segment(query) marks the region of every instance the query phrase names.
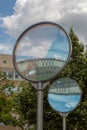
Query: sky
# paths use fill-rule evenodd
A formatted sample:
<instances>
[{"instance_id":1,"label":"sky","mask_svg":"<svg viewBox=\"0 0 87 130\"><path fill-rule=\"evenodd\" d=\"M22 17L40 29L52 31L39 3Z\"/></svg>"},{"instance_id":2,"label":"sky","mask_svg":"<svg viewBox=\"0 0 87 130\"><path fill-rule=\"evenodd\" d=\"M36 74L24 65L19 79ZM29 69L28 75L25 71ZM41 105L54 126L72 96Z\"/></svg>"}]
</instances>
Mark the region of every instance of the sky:
<instances>
[{"instance_id":1,"label":"sky","mask_svg":"<svg viewBox=\"0 0 87 130\"><path fill-rule=\"evenodd\" d=\"M41 25L37 27L37 26L28 31L27 31L26 35L21 35L23 36L20 41L19 39L18 46L16 48L16 55L19 62L19 58L20 60L41 58L41 59L43 58L50 59L48 58L54 59L52 58L56 59L65 60L68 58L69 54L69 40L64 31L59 28L59 27L47 24L43 24ZM24 59L23 58L24 56Z\"/></svg>"},{"instance_id":2,"label":"sky","mask_svg":"<svg viewBox=\"0 0 87 130\"><path fill-rule=\"evenodd\" d=\"M78 95L72 94L74 95L60 95L56 94L48 93L48 101L51 107L55 110L59 112L67 112L71 111L76 108L78 104L79 104L81 99L81 95L77 94Z\"/></svg>"},{"instance_id":3,"label":"sky","mask_svg":"<svg viewBox=\"0 0 87 130\"><path fill-rule=\"evenodd\" d=\"M68 33L71 27L72 27L75 33L76 33L82 43L87 44L87 27L86 29L87 23L87 0L73 0L73 2L69 0L46 0L48 1L44 0L0 0L0 54L12 54L15 43L20 34L27 28L32 25L38 22L47 21L55 22L56 23L62 26L66 31Z\"/></svg>"},{"instance_id":4,"label":"sky","mask_svg":"<svg viewBox=\"0 0 87 130\"><path fill-rule=\"evenodd\" d=\"M80 88L78 84L75 80L68 78L60 78L60 79L55 81L51 86L49 89L48 94L48 101L51 107L55 110L59 112L68 112L74 110L80 102L81 101L81 97L82 93Z\"/></svg>"}]
</instances>

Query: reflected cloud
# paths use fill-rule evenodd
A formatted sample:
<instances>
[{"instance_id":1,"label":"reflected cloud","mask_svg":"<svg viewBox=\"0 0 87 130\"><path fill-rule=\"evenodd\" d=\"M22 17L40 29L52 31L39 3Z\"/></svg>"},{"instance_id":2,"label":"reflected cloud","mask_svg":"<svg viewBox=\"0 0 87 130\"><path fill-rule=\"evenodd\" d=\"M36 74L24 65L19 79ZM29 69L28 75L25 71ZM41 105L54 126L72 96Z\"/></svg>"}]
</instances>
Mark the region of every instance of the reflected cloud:
<instances>
[{"instance_id":1,"label":"reflected cloud","mask_svg":"<svg viewBox=\"0 0 87 130\"><path fill-rule=\"evenodd\" d=\"M62 78L58 80L53 83L49 89L48 96L48 101L51 107L55 110L59 112L69 112L76 108L79 103L81 99L81 90L79 86L76 81L73 80L69 78Z\"/></svg>"},{"instance_id":2,"label":"reflected cloud","mask_svg":"<svg viewBox=\"0 0 87 130\"><path fill-rule=\"evenodd\" d=\"M67 103L64 105L68 108L72 108L70 109L74 108L77 104L77 102L72 102L71 103Z\"/></svg>"},{"instance_id":3,"label":"reflected cloud","mask_svg":"<svg viewBox=\"0 0 87 130\"><path fill-rule=\"evenodd\" d=\"M49 103L53 109L54 109L59 112L68 112L73 110L74 109L75 109L81 98L81 95L64 95L52 94L48 94L48 99Z\"/></svg>"},{"instance_id":4,"label":"reflected cloud","mask_svg":"<svg viewBox=\"0 0 87 130\"><path fill-rule=\"evenodd\" d=\"M58 31L58 28L51 26L53 27L49 26L48 27L46 26L41 26L43 27L33 29L32 31L31 29L29 33L28 31L20 41L18 47L17 55L26 56L36 58L52 58L52 57L56 59L61 59L66 60L67 58L68 53L69 55L69 45L68 41L69 42L67 37L65 33L59 29Z\"/></svg>"},{"instance_id":5,"label":"reflected cloud","mask_svg":"<svg viewBox=\"0 0 87 130\"><path fill-rule=\"evenodd\" d=\"M19 40L16 47L16 59L17 67L23 77L27 78L28 80L41 81L48 79L49 79L57 74L65 65L65 64L69 57L70 53L70 42L67 35L66 34L63 29L58 26L55 24L45 23L41 23L43 24L35 25L32 29L32 27L25 31L25 33ZM31 72L31 71L36 73L31 74L33 73L28 73Z\"/></svg>"}]
</instances>

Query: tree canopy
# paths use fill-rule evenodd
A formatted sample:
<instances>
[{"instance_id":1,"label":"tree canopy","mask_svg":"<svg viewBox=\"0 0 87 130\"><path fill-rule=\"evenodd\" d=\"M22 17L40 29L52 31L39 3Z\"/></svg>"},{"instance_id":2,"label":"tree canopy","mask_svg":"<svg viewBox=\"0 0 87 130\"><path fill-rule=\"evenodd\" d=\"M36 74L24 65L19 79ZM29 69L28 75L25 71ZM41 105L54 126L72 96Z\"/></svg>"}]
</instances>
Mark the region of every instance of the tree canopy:
<instances>
[{"instance_id":1,"label":"tree canopy","mask_svg":"<svg viewBox=\"0 0 87 130\"><path fill-rule=\"evenodd\" d=\"M12 99L13 91L12 93L11 88L14 88L14 84L13 81L9 80L6 80L6 77L2 74L4 73L0 72L0 122L2 122L7 125L14 124L12 125L16 125L16 121L14 117L13 119L11 112L13 107L13 97Z\"/></svg>"}]
</instances>

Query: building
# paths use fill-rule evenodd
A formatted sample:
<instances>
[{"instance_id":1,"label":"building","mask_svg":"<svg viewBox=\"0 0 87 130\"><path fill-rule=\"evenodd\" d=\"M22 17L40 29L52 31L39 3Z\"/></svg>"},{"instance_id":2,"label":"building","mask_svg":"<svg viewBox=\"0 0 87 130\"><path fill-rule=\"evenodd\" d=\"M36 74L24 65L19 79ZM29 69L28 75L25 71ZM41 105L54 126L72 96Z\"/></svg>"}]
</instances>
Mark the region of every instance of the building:
<instances>
[{"instance_id":1,"label":"building","mask_svg":"<svg viewBox=\"0 0 87 130\"><path fill-rule=\"evenodd\" d=\"M78 83L73 80L69 78L63 78L59 81L54 82L54 84L50 87L49 92L49 93L53 93L61 95L75 95L78 94L76 95L80 94L81 96L82 92L78 84L76 84Z\"/></svg>"},{"instance_id":2,"label":"building","mask_svg":"<svg viewBox=\"0 0 87 130\"><path fill-rule=\"evenodd\" d=\"M51 89L50 88L49 93L53 93L61 95L74 95L78 94L76 95L81 94L81 91L79 87L77 86L74 87L69 87L71 88L68 87L64 88L60 87L62 88L57 88Z\"/></svg>"},{"instance_id":3,"label":"building","mask_svg":"<svg viewBox=\"0 0 87 130\"><path fill-rule=\"evenodd\" d=\"M14 68L12 60L12 56L10 55L4 54L0 54L0 71L1 71L6 75L8 79L16 80L20 80L21 79L19 75L17 74L19 73L16 73Z\"/></svg>"},{"instance_id":4,"label":"building","mask_svg":"<svg viewBox=\"0 0 87 130\"><path fill-rule=\"evenodd\" d=\"M53 76L59 71L60 71L63 66L64 66L65 62L64 60L53 59L49 58L51 59L39 59L25 60L23 59L22 61L18 60L17 64L17 68L23 77L24 75L26 79L31 80L38 81L48 79ZM1 54L0 55L0 71L1 71L6 75L8 79L16 80L20 80L22 79L15 71L12 60L12 56L11 55Z\"/></svg>"},{"instance_id":5,"label":"building","mask_svg":"<svg viewBox=\"0 0 87 130\"><path fill-rule=\"evenodd\" d=\"M64 66L65 62L64 60L59 60L50 58L48 59L39 59L25 60L24 59L21 61L18 60L17 65L17 69L20 71L21 75L25 76L27 79L35 81L40 81L48 79L53 76L58 72L60 71L63 66Z\"/></svg>"}]
</instances>

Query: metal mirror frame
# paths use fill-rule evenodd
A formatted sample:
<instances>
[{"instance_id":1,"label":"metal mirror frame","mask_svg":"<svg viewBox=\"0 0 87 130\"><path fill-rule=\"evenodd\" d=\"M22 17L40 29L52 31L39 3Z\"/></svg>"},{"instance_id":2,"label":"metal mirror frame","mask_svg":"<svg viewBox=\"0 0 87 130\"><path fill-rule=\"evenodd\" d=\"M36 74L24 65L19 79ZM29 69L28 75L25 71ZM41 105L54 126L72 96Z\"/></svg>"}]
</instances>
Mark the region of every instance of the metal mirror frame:
<instances>
[{"instance_id":1,"label":"metal mirror frame","mask_svg":"<svg viewBox=\"0 0 87 130\"><path fill-rule=\"evenodd\" d=\"M50 80L55 78L55 77L61 73L68 63L69 62L72 51L72 46L71 41L68 35L64 29L58 24L51 22L39 22L41 23L37 23L33 25L28 28L20 35L15 44L13 51L13 64L15 69L22 78L33 83L35 83L42 82L42 83L50 81ZM50 25L49 24L58 27L56 28L60 28L66 35L69 43L69 53L66 61L65 62L64 66L56 73L53 75L55 76L53 76L48 79L43 80L39 81L35 81L27 79L26 77L22 75L17 66L16 61L16 49L19 43L19 42L24 35L30 30L31 30L35 27L41 25L48 25L46 24Z\"/></svg>"},{"instance_id":2,"label":"metal mirror frame","mask_svg":"<svg viewBox=\"0 0 87 130\"><path fill-rule=\"evenodd\" d=\"M70 112L74 111L78 106L80 104L82 96L82 91L78 83L74 80L70 78L72 81L75 81L79 88L81 92L80 96L80 100L79 101L73 109L67 112L62 112L55 110L50 104L48 99L48 102L49 104L52 109L57 112L62 116L63 120L63 130L66 130L66 118ZM55 82L58 81L61 79L62 79L64 78L60 78L59 80L56 80ZM49 95L49 91L48 89L48 93ZM65 78L67 77L63 77ZM69 78L68 76L67 78ZM54 81L53 83L54 85ZM49 87L49 89L50 89L50 88Z\"/></svg>"},{"instance_id":3,"label":"metal mirror frame","mask_svg":"<svg viewBox=\"0 0 87 130\"><path fill-rule=\"evenodd\" d=\"M82 95L82 91L79 85L76 81L72 79L70 78L72 81L75 81L75 82L78 86L81 92L80 97L80 99L76 105L72 110L66 112L62 112L56 110L50 105L53 109L54 110L58 112L58 114L59 112L61 116L61 112L63 114L64 113L69 113L73 111L77 108L81 101ZM60 80L61 79L62 79L66 78L65 76L64 78L61 78L57 80L55 82ZM49 88L53 85L51 84L52 85L48 88L51 89ZM49 94L49 89L48 92ZM69 78L68 76L67 79L68 78ZM49 100L47 101L49 102ZM53 83L54 85L54 82ZM62 96L62 95L61 94L61 96ZM49 104L50 104L51 103L49 103Z\"/></svg>"}]
</instances>

